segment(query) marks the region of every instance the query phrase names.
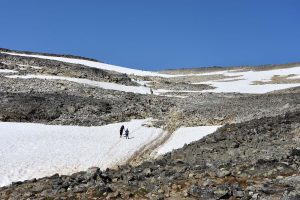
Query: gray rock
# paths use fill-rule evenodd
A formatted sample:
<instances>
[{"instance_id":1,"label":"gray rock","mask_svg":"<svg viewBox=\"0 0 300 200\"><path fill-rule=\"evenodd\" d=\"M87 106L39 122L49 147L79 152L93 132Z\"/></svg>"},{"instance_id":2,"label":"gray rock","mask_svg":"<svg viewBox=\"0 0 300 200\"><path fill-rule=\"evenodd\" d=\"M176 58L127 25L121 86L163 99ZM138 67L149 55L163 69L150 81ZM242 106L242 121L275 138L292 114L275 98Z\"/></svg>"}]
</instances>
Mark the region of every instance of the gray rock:
<instances>
[{"instance_id":1,"label":"gray rock","mask_svg":"<svg viewBox=\"0 0 300 200\"><path fill-rule=\"evenodd\" d=\"M218 177L222 178L226 176L228 176L232 173L231 172L225 169L222 169L218 171L217 174Z\"/></svg>"},{"instance_id":2,"label":"gray rock","mask_svg":"<svg viewBox=\"0 0 300 200\"><path fill-rule=\"evenodd\" d=\"M100 172L100 168L96 167L92 167L90 168L86 171L85 178L85 179L90 180L94 180L98 177L97 176L101 174Z\"/></svg>"}]
</instances>

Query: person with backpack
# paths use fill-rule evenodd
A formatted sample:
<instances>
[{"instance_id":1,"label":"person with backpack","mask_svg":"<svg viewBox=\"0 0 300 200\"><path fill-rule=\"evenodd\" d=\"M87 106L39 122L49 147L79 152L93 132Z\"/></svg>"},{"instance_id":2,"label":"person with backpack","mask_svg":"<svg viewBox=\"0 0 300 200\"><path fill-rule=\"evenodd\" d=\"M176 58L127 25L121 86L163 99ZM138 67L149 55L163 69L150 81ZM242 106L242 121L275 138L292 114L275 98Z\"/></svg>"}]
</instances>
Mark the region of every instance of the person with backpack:
<instances>
[{"instance_id":1,"label":"person with backpack","mask_svg":"<svg viewBox=\"0 0 300 200\"><path fill-rule=\"evenodd\" d=\"M129 132L128 127L125 131L125 138L128 139L129 139Z\"/></svg>"},{"instance_id":2,"label":"person with backpack","mask_svg":"<svg viewBox=\"0 0 300 200\"><path fill-rule=\"evenodd\" d=\"M120 129L120 139L122 137L124 128L125 128L123 124Z\"/></svg>"}]
</instances>

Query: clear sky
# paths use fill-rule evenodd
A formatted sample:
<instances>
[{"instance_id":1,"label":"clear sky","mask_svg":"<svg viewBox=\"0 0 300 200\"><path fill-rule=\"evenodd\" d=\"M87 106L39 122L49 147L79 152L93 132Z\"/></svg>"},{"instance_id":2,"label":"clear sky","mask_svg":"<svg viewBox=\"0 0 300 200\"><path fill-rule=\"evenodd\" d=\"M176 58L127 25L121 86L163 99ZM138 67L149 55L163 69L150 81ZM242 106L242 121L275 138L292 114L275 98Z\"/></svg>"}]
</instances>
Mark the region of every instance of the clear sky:
<instances>
[{"instance_id":1,"label":"clear sky","mask_svg":"<svg viewBox=\"0 0 300 200\"><path fill-rule=\"evenodd\" d=\"M155 70L171 68L214 66L251 65L294 62L300 61L300 0L295 0L0 0L0 47L5 48L43 52L72 54L95 58L108 63L135 68L150 70Z\"/></svg>"}]
</instances>

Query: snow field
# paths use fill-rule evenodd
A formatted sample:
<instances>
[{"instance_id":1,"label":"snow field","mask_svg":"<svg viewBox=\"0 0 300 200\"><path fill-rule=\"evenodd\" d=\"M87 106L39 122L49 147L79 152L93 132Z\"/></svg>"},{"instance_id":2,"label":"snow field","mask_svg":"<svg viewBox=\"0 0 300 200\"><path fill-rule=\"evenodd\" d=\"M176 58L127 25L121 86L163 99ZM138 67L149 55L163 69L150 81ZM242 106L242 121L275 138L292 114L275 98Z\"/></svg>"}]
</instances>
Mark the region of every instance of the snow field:
<instances>
[{"instance_id":1,"label":"snow field","mask_svg":"<svg viewBox=\"0 0 300 200\"><path fill-rule=\"evenodd\" d=\"M149 128L142 126L145 123L151 123L149 118L144 120L133 120L129 122L110 124L105 126L93 127L66 126L56 125L48 125L28 123L0 122L0 186L8 185L13 181L19 181L53 175L54 173L65 174L70 174L79 171L85 170L92 166L99 166L102 170L124 162L138 150L158 137L163 133L163 129L153 128ZM119 138L119 130L122 124L130 130L129 139Z\"/></svg>"},{"instance_id":2,"label":"snow field","mask_svg":"<svg viewBox=\"0 0 300 200\"><path fill-rule=\"evenodd\" d=\"M221 80L201 82L197 84L208 84L217 88L209 90L205 90L202 92L213 92L220 93L222 92L227 93L231 92L244 93L249 93L260 94L283 89L300 86L300 83L288 84L272 84L254 85L253 82L258 81L266 82L271 80L272 77L276 75L282 76L283 75L287 75L291 74L300 75L300 67L292 67L294 68L275 69L277 70L259 71L234 72L227 72L222 75L229 76L240 76L235 78L230 78ZM225 82L230 80L232 82Z\"/></svg>"}]
</instances>

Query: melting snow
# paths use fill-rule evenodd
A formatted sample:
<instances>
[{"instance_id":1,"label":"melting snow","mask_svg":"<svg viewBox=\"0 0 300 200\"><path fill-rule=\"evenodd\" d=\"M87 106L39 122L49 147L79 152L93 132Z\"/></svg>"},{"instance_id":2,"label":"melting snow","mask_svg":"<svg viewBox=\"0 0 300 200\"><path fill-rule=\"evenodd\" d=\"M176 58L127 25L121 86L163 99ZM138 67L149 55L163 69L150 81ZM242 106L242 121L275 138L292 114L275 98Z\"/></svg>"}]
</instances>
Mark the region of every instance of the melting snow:
<instances>
[{"instance_id":1,"label":"melting snow","mask_svg":"<svg viewBox=\"0 0 300 200\"><path fill-rule=\"evenodd\" d=\"M70 58L53 56L38 55L30 54L19 53L7 52L0 52L0 53L19 56L28 57L33 57L37 58L53 60L70 63L77 64L79 64L91 67L100 69L109 70L115 71L121 73L131 74L139 76L155 76L167 78L177 77L188 76L195 76L214 75L223 74L229 71L219 71L204 73L190 74L174 75L157 73L157 72L146 71L129 68L117 66L109 64L102 63L94 61L85 60L85 59ZM237 70L228 70L232 72Z\"/></svg>"},{"instance_id":2,"label":"melting snow","mask_svg":"<svg viewBox=\"0 0 300 200\"><path fill-rule=\"evenodd\" d=\"M64 80L77 83L89 85L95 87L97 87L110 90L115 90L120 91L137 93L144 94L150 94L150 88L142 86L128 86L114 83L106 82L100 82L87 79L77 78L66 77L58 76L38 75L12 75L10 76L5 76L8 78L15 78L30 79L34 79L34 78L38 79L57 80Z\"/></svg>"},{"instance_id":3,"label":"melting snow","mask_svg":"<svg viewBox=\"0 0 300 200\"><path fill-rule=\"evenodd\" d=\"M6 69L0 69L0 73L18 73L18 71Z\"/></svg>"},{"instance_id":4,"label":"melting snow","mask_svg":"<svg viewBox=\"0 0 300 200\"><path fill-rule=\"evenodd\" d=\"M231 73L233 72L227 72L222 75L229 76L237 76L234 81L230 82L223 82L221 80L202 82L198 84L208 84L217 88L214 89L202 91L204 92L227 92L250 93L265 93L277 90L286 89L288 88L300 86L300 83L288 84L272 84L254 85L253 83L256 81L261 81L263 82L270 81L273 76L277 75L281 76L284 75L295 74L300 75L300 67L295 67L291 68L288 68L272 70L264 71L255 71L237 72ZM227 81L231 79L223 79Z\"/></svg>"},{"instance_id":5,"label":"melting snow","mask_svg":"<svg viewBox=\"0 0 300 200\"><path fill-rule=\"evenodd\" d=\"M87 169L92 166L97 166L103 169L110 167L123 162L143 146L160 136L163 131L157 128L148 128L141 125L150 122L150 118L145 120L133 120L129 122L112 124L104 126L94 127L65 126L28 123L0 122L0 187L9 184L13 181L18 181L52 175L53 173L68 174ZM130 133L129 135L130 139L119 138L119 130L121 124L124 124L125 128L129 128Z\"/></svg>"},{"instance_id":6,"label":"melting snow","mask_svg":"<svg viewBox=\"0 0 300 200\"><path fill-rule=\"evenodd\" d=\"M0 52L1 53L12 55L27 57L33 57L37 58L53 60L70 63L77 64L79 64L95 68L107 70L110 70L122 73L138 75L139 76L164 76L168 77L172 75L164 75L154 72L140 70L123 67L107 64L94 61L85 60L85 59L68 58L64 57L48 56L40 55L26 54L18 53L4 52Z\"/></svg>"},{"instance_id":7,"label":"melting snow","mask_svg":"<svg viewBox=\"0 0 300 200\"><path fill-rule=\"evenodd\" d=\"M169 139L162 145L156 150L157 155L161 155L172 151L172 150L181 148L186 144L199 140L205 136L212 133L216 131L220 126L199 126L197 127L182 127L175 131Z\"/></svg>"}]
</instances>

